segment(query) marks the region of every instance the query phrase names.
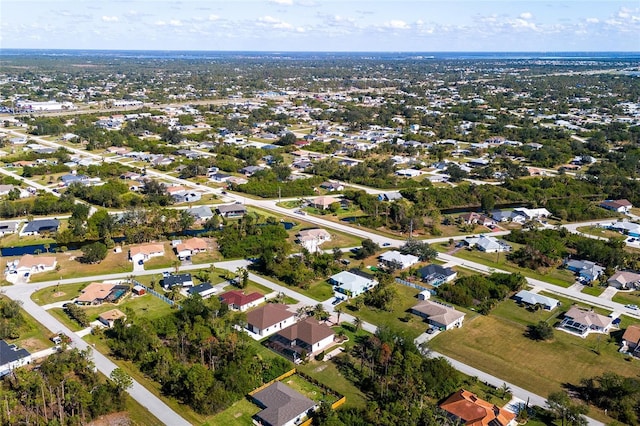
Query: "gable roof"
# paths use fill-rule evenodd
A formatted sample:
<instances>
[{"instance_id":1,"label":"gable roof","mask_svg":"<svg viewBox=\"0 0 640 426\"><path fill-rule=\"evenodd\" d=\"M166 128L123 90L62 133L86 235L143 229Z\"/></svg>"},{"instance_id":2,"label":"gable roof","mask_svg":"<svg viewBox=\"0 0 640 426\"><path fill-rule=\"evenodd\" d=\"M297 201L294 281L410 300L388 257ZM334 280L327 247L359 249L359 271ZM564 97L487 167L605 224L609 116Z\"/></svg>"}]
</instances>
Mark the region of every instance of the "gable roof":
<instances>
[{"instance_id":1,"label":"gable roof","mask_svg":"<svg viewBox=\"0 0 640 426\"><path fill-rule=\"evenodd\" d=\"M611 283L613 282L621 284L622 286L626 286L627 284L636 282L640 282L640 274L628 271L618 271L609 278L608 282Z\"/></svg>"},{"instance_id":2,"label":"gable roof","mask_svg":"<svg viewBox=\"0 0 640 426\"><path fill-rule=\"evenodd\" d=\"M275 382L264 389L254 394L253 397L257 402L265 408L256 415L265 424L273 426L280 426L286 424L316 406L315 402L280 382Z\"/></svg>"},{"instance_id":3,"label":"gable roof","mask_svg":"<svg viewBox=\"0 0 640 426\"><path fill-rule=\"evenodd\" d=\"M101 319L105 321L114 321L121 318L125 318L126 316L123 312L118 309L114 309L107 311L99 315L99 319Z\"/></svg>"},{"instance_id":4,"label":"gable roof","mask_svg":"<svg viewBox=\"0 0 640 426\"><path fill-rule=\"evenodd\" d=\"M593 325L601 328L605 328L612 324L613 318L598 314L593 311L583 309L573 306L565 313L565 317L571 318L575 322L585 325L589 326Z\"/></svg>"},{"instance_id":5,"label":"gable roof","mask_svg":"<svg viewBox=\"0 0 640 426\"><path fill-rule=\"evenodd\" d=\"M329 281L334 283L345 290L351 291L355 293L359 293L363 289L376 282L372 278L368 278L350 271L342 271L336 274L335 274L329 278Z\"/></svg>"},{"instance_id":6,"label":"gable roof","mask_svg":"<svg viewBox=\"0 0 640 426\"><path fill-rule=\"evenodd\" d=\"M196 206L198 207L194 207L187 210L189 214L197 218L211 218L213 215L213 213L209 206Z\"/></svg>"},{"instance_id":7,"label":"gable roof","mask_svg":"<svg viewBox=\"0 0 640 426\"><path fill-rule=\"evenodd\" d=\"M245 294L244 291L237 290L233 290L222 294L220 296L221 301L229 305L239 306L243 306L258 300L262 299L264 296L258 292L254 292L249 294Z\"/></svg>"},{"instance_id":8,"label":"gable roof","mask_svg":"<svg viewBox=\"0 0 640 426\"><path fill-rule=\"evenodd\" d=\"M525 290L520 290L514 297L525 303L532 305L540 304L546 306L554 307L558 304L558 300Z\"/></svg>"},{"instance_id":9,"label":"gable roof","mask_svg":"<svg viewBox=\"0 0 640 426\"><path fill-rule=\"evenodd\" d=\"M28 222L22 232L24 233L31 232L39 232L42 230L57 230L60 224L59 219L41 219L39 220L35 220Z\"/></svg>"},{"instance_id":10,"label":"gable roof","mask_svg":"<svg viewBox=\"0 0 640 426\"><path fill-rule=\"evenodd\" d=\"M631 325L629 326L628 326L624 333L621 339L627 342L633 342L635 345L640 347L640 325Z\"/></svg>"},{"instance_id":11,"label":"gable roof","mask_svg":"<svg viewBox=\"0 0 640 426\"><path fill-rule=\"evenodd\" d=\"M76 302L90 303L96 300L102 300L106 298L111 292L115 284L93 282L86 287L82 290L80 295L76 298Z\"/></svg>"},{"instance_id":12,"label":"gable roof","mask_svg":"<svg viewBox=\"0 0 640 426\"><path fill-rule=\"evenodd\" d=\"M185 283L193 281L190 273L186 273L182 274L176 274L167 276L163 278L163 287L172 287L176 285L182 285Z\"/></svg>"},{"instance_id":13,"label":"gable roof","mask_svg":"<svg viewBox=\"0 0 640 426\"><path fill-rule=\"evenodd\" d=\"M506 426L517 416L507 411L479 398L474 394L463 389L448 397L439 407L458 418L462 419L466 425L473 426Z\"/></svg>"},{"instance_id":14,"label":"gable roof","mask_svg":"<svg viewBox=\"0 0 640 426\"><path fill-rule=\"evenodd\" d=\"M428 277L436 274L441 275L445 277L448 277L456 274L457 273L450 268L435 264L429 264L419 269L418 272L422 278Z\"/></svg>"},{"instance_id":15,"label":"gable roof","mask_svg":"<svg viewBox=\"0 0 640 426\"><path fill-rule=\"evenodd\" d=\"M412 310L419 312L427 316L429 320L436 322L440 324L448 325L453 323L466 315L462 312L458 311L452 307L428 300L424 300L413 306Z\"/></svg>"},{"instance_id":16,"label":"gable roof","mask_svg":"<svg viewBox=\"0 0 640 426\"><path fill-rule=\"evenodd\" d=\"M192 287L187 290L187 291L190 295L199 294L206 292L213 289L214 288L211 283L206 282Z\"/></svg>"},{"instance_id":17,"label":"gable roof","mask_svg":"<svg viewBox=\"0 0 640 426\"><path fill-rule=\"evenodd\" d=\"M164 253L164 244L145 244L140 246L131 247L129 251L130 256L132 257L138 254L150 255L151 254L160 252Z\"/></svg>"},{"instance_id":18,"label":"gable roof","mask_svg":"<svg viewBox=\"0 0 640 426\"><path fill-rule=\"evenodd\" d=\"M385 262L397 263L404 267L404 266L409 265L415 264L419 261L419 257L409 254L403 254L396 250L392 250L382 254L379 259Z\"/></svg>"},{"instance_id":19,"label":"gable roof","mask_svg":"<svg viewBox=\"0 0 640 426\"><path fill-rule=\"evenodd\" d=\"M181 243L176 246L176 251L180 252L184 250L207 250L207 245L206 241L198 237L194 237Z\"/></svg>"},{"instance_id":20,"label":"gable roof","mask_svg":"<svg viewBox=\"0 0 640 426\"><path fill-rule=\"evenodd\" d=\"M304 342L311 346L327 338L336 334L330 327L325 324L321 324L319 321L312 317L308 317L303 320L296 323L276 333L290 341L299 340Z\"/></svg>"},{"instance_id":21,"label":"gable roof","mask_svg":"<svg viewBox=\"0 0 640 426\"><path fill-rule=\"evenodd\" d=\"M220 214L236 212L246 212L246 207L242 204L230 204L228 205L218 205L216 208L217 210Z\"/></svg>"},{"instance_id":22,"label":"gable roof","mask_svg":"<svg viewBox=\"0 0 640 426\"><path fill-rule=\"evenodd\" d=\"M5 340L0 340L0 363L3 365L25 358L31 355L26 349L22 348L18 348L14 345L9 345Z\"/></svg>"},{"instance_id":23,"label":"gable roof","mask_svg":"<svg viewBox=\"0 0 640 426\"><path fill-rule=\"evenodd\" d=\"M287 305L282 304L268 303L266 305L247 313L247 323L262 330L287 319L294 316L294 313L290 312Z\"/></svg>"}]
</instances>

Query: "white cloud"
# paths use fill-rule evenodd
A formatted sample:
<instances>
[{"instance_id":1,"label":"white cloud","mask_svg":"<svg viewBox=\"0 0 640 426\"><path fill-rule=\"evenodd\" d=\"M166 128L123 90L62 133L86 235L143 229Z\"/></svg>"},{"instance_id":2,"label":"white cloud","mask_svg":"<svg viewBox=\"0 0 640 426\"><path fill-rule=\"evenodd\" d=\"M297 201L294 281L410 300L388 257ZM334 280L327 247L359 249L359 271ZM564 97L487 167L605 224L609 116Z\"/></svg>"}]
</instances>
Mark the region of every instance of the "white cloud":
<instances>
[{"instance_id":1,"label":"white cloud","mask_svg":"<svg viewBox=\"0 0 640 426\"><path fill-rule=\"evenodd\" d=\"M533 16L531 12L524 12L519 15L519 18L526 20L528 20L532 18Z\"/></svg>"},{"instance_id":2,"label":"white cloud","mask_svg":"<svg viewBox=\"0 0 640 426\"><path fill-rule=\"evenodd\" d=\"M521 28L526 29L537 30L537 28L535 23L529 22L523 19L518 18L511 22L511 26L516 29Z\"/></svg>"},{"instance_id":3,"label":"white cloud","mask_svg":"<svg viewBox=\"0 0 640 426\"><path fill-rule=\"evenodd\" d=\"M219 16L214 14L210 14L208 18L209 21L216 21L220 19L220 17Z\"/></svg>"},{"instance_id":4,"label":"white cloud","mask_svg":"<svg viewBox=\"0 0 640 426\"><path fill-rule=\"evenodd\" d=\"M410 26L405 22L401 20L392 20L385 23L384 26L388 28L406 30L406 29L410 29Z\"/></svg>"},{"instance_id":5,"label":"white cloud","mask_svg":"<svg viewBox=\"0 0 640 426\"><path fill-rule=\"evenodd\" d=\"M105 22L118 22L119 20L120 19L116 16L102 16L102 21Z\"/></svg>"},{"instance_id":6,"label":"white cloud","mask_svg":"<svg viewBox=\"0 0 640 426\"><path fill-rule=\"evenodd\" d=\"M273 3L281 5L293 5L293 0L269 0L270 3Z\"/></svg>"},{"instance_id":7,"label":"white cloud","mask_svg":"<svg viewBox=\"0 0 640 426\"><path fill-rule=\"evenodd\" d=\"M158 26L165 26L166 24L166 22L162 20L159 20L155 22L155 25Z\"/></svg>"},{"instance_id":8,"label":"white cloud","mask_svg":"<svg viewBox=\"0 0 640 426\"><path fill-rule=\"evenodd\" d=\"M176 27L182 26L183 25L181 21L176 19L173 19L169 21L169 25Z\"/></svg>"},{"instance_id":9,"label":"white cloud","mask_svg":"<svg viewBox=\"0 0 640 426\"><path fill-rule=\"evenodd\" d=\"M284 29L289 30L294 29L293 25L268 15L258 18L258 25L267 26L276 29Z\"/></svg>"},{"instance_id":10,"label":"white cloud","mask_svg":"<svg viewBox=\"0 0 640 426\"><path fill-rule=\"evenodd\" d=\"M586 21L588 23L596 24L600 22L601 21L597 18L587 18Z\"/></svg>"}]
</instances>

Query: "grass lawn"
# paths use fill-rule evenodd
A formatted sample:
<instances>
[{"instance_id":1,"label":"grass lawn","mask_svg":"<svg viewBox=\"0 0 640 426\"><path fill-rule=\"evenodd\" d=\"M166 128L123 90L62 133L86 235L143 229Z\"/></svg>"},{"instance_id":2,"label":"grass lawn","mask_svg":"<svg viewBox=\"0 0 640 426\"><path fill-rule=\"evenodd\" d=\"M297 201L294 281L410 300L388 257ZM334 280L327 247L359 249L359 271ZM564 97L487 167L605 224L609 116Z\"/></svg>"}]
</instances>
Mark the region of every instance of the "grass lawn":
<instances>
[{"instance_id":1,"label":"grass lawn","mask_svg":"<svg viewBox=\"0 0 640 426\"><path fill-rule=\"evenodd\" d=\"M31 299L40 306L63 301L70 300L78 296L83 288L87 286L91 282L86 282L84 283L78 283L47 287L37 291L32 294Z\"/></svg>"},{"instance_id":2,"label":"grass lawn","mask_svg":"<svg viewBox=\"0 0 640 426\"><path fill-rule=\"evenodd\" d=\"M164 242L164 251L166 253L162 256L154 257L145 262L144 265L145 270L158 269L165 268L169 268L174 266L174 262L179 261L173 250L169 242ZM123 252L127 250L123 250Z\"/></svg>"},{"instance_id":3,"label":"grass lawn","mask_svg":"<svg viewBox=\"0 0 640 426\"><path fill-rule=\"evenodd\" d=\"M637 367L628 362L617 352L618 345L602 335L591 335L584 339L556 330L554 340L550 342L535 342L524 336L526 326L498 315L501 311L497 311L488 316L479 316L465 323L464 327L448 331L434 338L429 346L435 350L536 393L544 396L561 389L562 385L567 383L578 384L580 379L601 374L606 371L613 371L625 376L637 376ZM537 319L532 315L531 322ZM595 352L599 348L600 356ZM511 300L502 303L513 303Z\"/></svg>"},{"instance_id":4,"label":"grass lawn","mask_svg":"<svg viewBox=\"0 0 640 426\"><path fill-rule=\"evenodd\" d=\"M506 253L484 253L477 250L470 251L463 249L456 252L454 256L467 260L475 262L494 268L504 270L508 272L514 273L518 272L525 276L554 284L566 288L572 285L575 281L574 275L569 271L563 269L551 268L543 272L540 272L525 268L522 268L506 260ZM513 243L509 243L516 249L517 249Z\"/></svg>"},{"instance_id":5,"label":"grass lawn","mask_svg":"<svg viewBox=\"0 0 640 426\"><path fill-rule=\"evenodd\" d=\"M33 275L30 282L40 282L74 278L85 277L103 274L122 273L132 272L133 268L132 265L127 259L127 255L126 251L119 253L110 252L104 260L97 264L84 264L75 259L81 255L81 251L74 251L55 255L58 260L59 270L50 271Z\"/></svg>"},{"instance_id":6,"label":"grass lawn","mask_svg":"<svg viewBox=\"0 0 640 426\"><path fill-rule=\"evenodd\" d=\"M55 239L51 238L47 238L40 236L21 236L16 233L14 234L7 235L0 238L0 247L20 247L33 245L38 244L51 244L55 243Z\"/></svg>"},{"instance_id":7,"label":"grass lawn","mask_svg":"<svg viewBox=\"0 0 640 426\"><path fill-rule=\"evenodd\" d=\"M328 283L326 279L318 279L318 280L311 282L308 289L297 289L295 290L306 295L316 300L320 301L324 301L334 296L333 286Z\"/></svg>"},{"instance_id":8,"label":"grass lawn","mask_svg":"<svg viewBox=\"0 0 640 426\"><path fill-rule=\"evenodd\" d=\"M619 291L613 296L612 300L615 302L625 304L634 304L640 306L640 291L624 292Z\"/></svg>"},{"instance_id":9,"label":"grass lawn","mask_svg":"<svg viewBox=\"0 0 640 426\"><path fill-rule=\"evenodd\" d=\"M367 398L354 384L342 376L340 372L332 361L317 361L313 360L306 364L297 366L297 369L346 397L346 401L343 407L350 408L363 408L366 406Z\"/></svg>"},{"instance_id":10,"label":"grass lawn","mask_svg":"<svg viewBox=\"0 0 640 426\"><path fill-rule=\"evenodd\" d=\"M532 311L524 307L519 306L514 300L510 299L500 303L493 309L492 314L497 316L506 321L525 326L536 323L540 321L545 321L553 325L555 322L553 319L561 315L564 311L560 309L556 309L552 311L547 311L542 309L537 311Z\"/></svg>"},{"instance_id":11,"label":"grass lawn","mask_svg":"<svg viewBox=\"0 0 640 426\"><path fill-rule=\"evenodd\" d=\"M587 234L600 237L609 238L620 238L624 236L618 232L610 230L596 226L586 226L584 227L577 227L577 231Z\"/></svg>"},{"instance_id":12,"label":"grass lawn","mask_svg":"<svg viewBox=\"0 0 640 426\"><path fill-rule=\"evenodd\" d=\"M97 320L100 314L115 308L122 310L128 308L132 310L134 314L152 320L165 316L173 312L171 306L158 298L150 294L144 294L146 295L133 297L129 294L124 301L116 305L110 303L106 303L100 306L83 308L87 315L90 321Z\"/></svg>"},{"instance_id":13,"label":"grass lawn","mask_svg":"<svg viewBox=\"0 0 640 426\"><path fill-rule=\"evenodd\" d=\"M299 375L295 374L282 380L283 383L312 400L319 402L325 400L331 403L335 402L338 398L334 395L325 393L321 388L305 379Z\"/></svg>"},{"instance_id":14,"label":"grass lawn","mask_svg":"<svg viewBox=\"0 0 640 426\"><path fill-rule=\"evenodd\" d=\"M603 293L606 288L607 287L599 286L592 287L590 286L585 286L582 290L581 292L590 295L598 297L599 296Z\"/></svg>"},{"instance_id":15,"label":"grass lawn","mask_svg":"<svg viewBox=\"0 0 640 426\"><path fill-rule=\"evenodd\" d=\"M252 416L261 411L259 407L251 402L246 397L233 403L230 407L211 418L209 422L205 423L205 425L245 426L252 424Z\"/></svg>"},{"instance_id":16,"label":"grass lawn","mask_svg":"<svg viewBox=\"0 0 640 426\"><path fill-rule=\"evenodd\" d=\"M421 318L415 315L410 315L410 319L407 323L403 320L411 307L418 303L417 295L419 291L413 288L398 284L392 284L397 292L397 296L393 302L391 311L385 311L371 308L365 305L359 310L350 310L354 303L345 304L345 308L344 312L360 318L360 319L378 326L386 326L394 332L405 335L412 340L427 330L427 323Z\"/></svg>"}]
</instances>

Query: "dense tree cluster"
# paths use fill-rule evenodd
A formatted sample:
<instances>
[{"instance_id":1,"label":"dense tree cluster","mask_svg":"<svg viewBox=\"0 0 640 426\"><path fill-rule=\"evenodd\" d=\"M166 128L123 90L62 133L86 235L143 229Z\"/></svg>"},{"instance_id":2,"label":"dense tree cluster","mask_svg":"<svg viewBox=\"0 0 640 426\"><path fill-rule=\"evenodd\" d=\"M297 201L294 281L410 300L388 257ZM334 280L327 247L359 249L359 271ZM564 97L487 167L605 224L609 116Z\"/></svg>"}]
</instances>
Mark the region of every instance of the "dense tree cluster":
<instances>
[{"instance_id":1,"label":"dense tree cluster","mask_svg":"<svg viewBox=\"0 0 640 426\"><path fill-rule=\"evenodd\" d=\"M453 283L446 283L440 286L437 290L438 296L451 303L466 307L476 307L478 311L483 314L488 314L495 307L496 303L504 299L511 294L524 288L526 284L525 278L520 274L494 273L488 276L480 275L465 276L459 278Z\"/></svg>"},{"instance_id":2,"label":"dense tree cluster","mask_svg":"<svg viewBox=\"0 0 640 426\"><path fill-rule=\"evenodd\" d=\"M605 372L600 376L584 379L580 382L580 394L583 399L606 411L609 416L626 424L633 425L638 425L640 421L640 380L636 377L624 377L619 375L614 372Z\"/></svg>"},{"instance_id":3,"label":"dense tree cluster","mask_svg":"<svg viewBox=\"0 0 640 426\"><path fill-rule=\"evenodd\" d=\"M44 360L38 369L18 369L2 381L0 385L3 396L3 403L0 409L0 418L3 425L29 424L70 425L88 424L96 417L113 412L124 410L126 397L126 374L119 374L122 380L105 380L94 371L90 350L82 351L71 349L51 355Z\"/></svg>"},{"instance_id":4,"label":"dense tree cluster","mask_svg":"<svg viewBox=\"0 0 640 426\"><path fill-rule=\"evenodd\" d=\"M251 390L289 370L293 366L283 358L265 359L257 355L255 346L247 335L236 330L234 326L244 324L243 314L237 314L223 308L217 298L211 298L204 302L199 296L193 296L182 301L182 308L173 314L151 322L141 318L128 319L127 324L117 320L114 327L106 332L109 345L114 355L135 362L143 372L161 384L162 392L187 404L200 413L212 414L222 410L234 402L242 398Z\"/></svg>"},{"instance_id":5,"label":"dense tree cluster","mask_svg":"<svg viewBox=\"0 0 640 426\"><path fill-rule=\"evenodd\" d=\"M21 312L20 302L5 298L0 298L0 339L15 339L19 338L19 329L24 323L24 319Z\"/></svg>"},{"instance_id":6,"label":"dense tree cluster","mask_svg":"<svg viewBox=\"0 0 640 426\"><path fill-rule=\"evenodd\" d=\"M319 177L315 177L285 181L276 174L276 170L263 170L250 177L248 183L238 185L232 184L231 189L266 198L289 197L293 197L310 196L315 194L315 188L324 180Z\"/></svg>"}]
</instances>

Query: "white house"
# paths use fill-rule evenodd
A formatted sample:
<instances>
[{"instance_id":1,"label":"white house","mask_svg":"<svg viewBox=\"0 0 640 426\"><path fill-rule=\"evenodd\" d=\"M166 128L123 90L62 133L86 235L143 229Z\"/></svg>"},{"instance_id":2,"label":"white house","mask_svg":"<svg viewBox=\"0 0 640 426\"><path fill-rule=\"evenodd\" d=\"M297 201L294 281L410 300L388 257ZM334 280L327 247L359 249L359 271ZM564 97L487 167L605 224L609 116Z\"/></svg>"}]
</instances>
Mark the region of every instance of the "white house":
<instances>
[{"instance_id":1,"label":"white house","mask_svg":"<svg viewBox=\"0 0 640 426\"><path fill-rule=\"evenodd\" d=\"M315 228L313 229L302 230L297 233L297 242L311 253L320 251L322 250L318 247L323 243L331 240L331 236L329 232L324 229Z\"/></svg>"},{"instance_id":2,"label":"white house","mask_svg":"<svg viewBox=\"0 0 640 426\"><path fill-rule=\"evenodd\" d=\"M526 220L531 220L538 219L551 216L551 212L550 212L545 208L527 209L529 208L515 208L513 211L514 214L524 216Z\"/></svg>"},{"instance_id":3,"label":"white house","mask_svg":"<svg viewBox=\"0 0 640 426\"><path fill-rule=\"evenodd\" d=\"M474 247L481 251L489 253L502 252L511 251L511 246L503 242L492 236L481 235L478 237L469 237L464 240L466 244L470 247Z\"/></svg>"},{"instance_id":4,"label":"white house","mask_svg":"<svg viewBox=\"0 0 640 426\"><path fill-rule=\"evenodd\" d=\"M620 213L624 213L624 214L628 213L633 206L631 202L625 199L618 200L606 200L600 203L600 207L613 211Z\"/></svg>"},{"instance_id":5,"label":"white house","mask_svg":"<svg viewBox=\"0 0 640 426\"><path fill-rule=\"evenodd\" d=\"M295 314L289 310L287 305L273 303L269 303L247 313L247 323L246 327L248 331L262 338L275 333L295 323Z\"/></svg>"},{"instance_id":6,"label":"white house","mask_svg":"<svg viewBox=\"0 0 640 426\"><path fill-rule=\"evenodd\" d=\"M559 304L558 300L525 290L522 290L513 297L519 302L527 305L532 306L540 305L546 310L550 311L556 308Z\"/></svg>"},{"instance_id":7,"label":"white house","mask_svg":"<svg viewBox=\"0 0 640 426\"><path fill-rule=\"evenodd\" d=\"M16 347L16 345L10 345L3 340L0 340L0 377L7 375L13 370L17 368L32 363L32 355L25 349Z\"/></svg>"},{"instance_id":8,"label":"white house","mask_svg":"<svg viewBox=\"0 0 640 426\"><path fill-rule=\"evenodd\" d=\"M411 311L415 314L425 318L429 324L437 328L447 330L462 327L465 314L462 312L458 311L452 307L438 302L427 300L423 300L412 307Z\"/></svg>"},{"instance_id":9,"label":"white house","mask_svg":"<svg viewBox=\"0 0 640 426\"><path fill-rule=\"evenodd\" d=\"M376 286L379 283L369 275L361 272L356 273L349 271L343 271L331 276L328 281L334 286L334 296L342 299L356 297Z\"/></svg>"},{"instance_id":10,"label":"white house","mask_svg":"<svg viewBox=\"0 0 640 426\"><path fill-rule=\"evenodd\" d=\"M130 248L129 253L129 260L135 265L141 265L148 260L154 257L164 256L164 244L151 244L145 244L137 246Z\"/></svg>"},{"instance_id":11,"label":"white house","mask_svg":"<svg viewBox=\"0 0 640 426\"><path fill-rule=\"evenodd\" d=\"M14 282L20 277L28 279L30 275L54 270L57 264L57 259L53 256L36 256L29 254L24 255L18 260L8 263L5 272L7 281Z\"/></svg>"},{"instance_id":12,"label":"white house","mask_svg":"<svg viewBox=\"0 0 640 426\"><path fill-rule=\"evenodd\" d=\"M411 267L419 262L419 257L409 254L405 255L396 250L392 250L382 254L379 258L381 264L387 267L399 269L405 269Z\"/></svg>"}]
</instances>

